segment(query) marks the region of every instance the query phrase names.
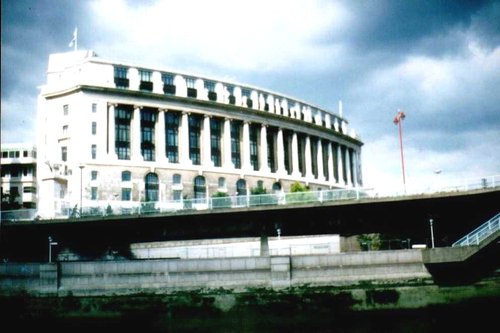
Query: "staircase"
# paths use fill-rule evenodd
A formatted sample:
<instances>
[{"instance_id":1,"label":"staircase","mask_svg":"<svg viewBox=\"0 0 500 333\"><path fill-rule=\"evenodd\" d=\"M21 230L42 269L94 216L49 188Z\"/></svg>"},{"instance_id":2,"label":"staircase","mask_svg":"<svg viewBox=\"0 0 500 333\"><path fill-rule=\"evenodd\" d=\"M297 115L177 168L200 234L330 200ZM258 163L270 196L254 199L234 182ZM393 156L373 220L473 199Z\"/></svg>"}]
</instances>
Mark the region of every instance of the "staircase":
<instances>
[{"instance_id":1,"label":"staircase","mask_svg":"<svg viewBox=\"0 0 500 333\"><path fill-rule=\"evenodd\" d=\"M484 241L488 239L488 243L489 242L498 237L489 237L492 235L500 232L500 212L498 214L471 232L452 244L452 247L478 245Z\"/></svg>"}]
</instances>

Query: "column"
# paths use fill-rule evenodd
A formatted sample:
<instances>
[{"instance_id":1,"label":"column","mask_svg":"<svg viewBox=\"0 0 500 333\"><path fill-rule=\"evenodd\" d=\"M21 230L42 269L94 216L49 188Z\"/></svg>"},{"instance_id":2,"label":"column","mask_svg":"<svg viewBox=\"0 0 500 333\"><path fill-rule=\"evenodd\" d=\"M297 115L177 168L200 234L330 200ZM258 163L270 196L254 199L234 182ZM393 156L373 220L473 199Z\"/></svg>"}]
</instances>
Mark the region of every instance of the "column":
<instances>
[{"instance_id":1,"label":"column","mask_svg":"<svg viewBox=\"0 0 500 333\"><path fill-rule=\"evenodd\" d=\"M232 162L231 149L231 122L229 118L225 118L224 120L223 137L223 150L224 148L223 155L223 166L226 168L234 168L234 166Z\"/></svg>"},{"instance_id":2,"label":"column","mask_svg":"<svg viewBox=\"0 0 500 333\"><path fill-rule=\"evenodd\" d=\"M343 162L342 160L341 147L339 143L337 146L337 151L338 175L338 184L342 185L346 185L345 184L343 177Z\"/></svg>"},{"instance_id":3,"label":"column","mask_svg":"<svg viewBox=\"0 0 500 333\"><path fill-rule=\"evenodd\" d=\"M308 135L306 136L305 147L305 177L308 178L313 178L314 176L312 172L312 157L310 140L310 136Z\"/></svg>"},{"instance_id":4,"label":"column","mask_svg":"<svg viewBox=\"0 0 500 333\"><path fill-rule=\"evenodd\" d=\"M203 130L202 146L203 148L201 154L202 152L202 165L207 166L212 166L214 165L211 159L211 153L210 122L210 118L212 118L208 115L204 115L203 123L203 127L202 132Z\"/></svg>"},{"instance_id":5,"label":"column","mask_svg":"<svg viewBox=\"0 0 500 333\"><path fill-rule=\"evenodd\" d=\"M141 106L134 106L134 110L131 129L131 160L136 161L142 161L143 159L141 152L141 129L140 114Z\"/></svg>"},{"instance_id":6,"label":"column","mask_svg":"<svg viewBox=\"0 0 500 333\"><path fill-rule=\"evenodd\" d=\"M259 171L269 173L270 169L268 163L268 155L267 134L267 125L262 124L261 126L260 137L260 160L261 162Z\"/></svg>"},{"instance_id":7,"label":"column","mask_svg":"<svg viewBox=\"0 0 500 333\"><path fill-rule=\"evenodd\" d=\"M350 151L350 149L346 147L345 159L346 171L346 182L347 186L352 186L351 173Z\"/></svg>"},{"instance_id":8,"label":"column","mask_svg":"<svg viewBox=\"0 0 500 333\"><path fill-rule=\"evenodd\" d=\"M115 109L117 105L115 104L109 104L108 111L108 135L107 140L108 144L107 148L108 158L109 158L116 161L117 157L115 146L116 135L115 130Z\"/></svg>"},{"instance_id":9,"label":"column","mask_svg":"<svg viewBox=\"0 0 500 333\"><path fill-rule=\"evenodd\" d=\"M301 173L299 169L299 157L298 144L298 140L297 133L293 131L292 140L292 176L295 177L300 177Z\"/></svg>"},{"instance_id":10,"label":"column","mask_svg":"<svg viewBox=\"0 0 500 333\"><path fill-rule=\"evenodd\" d=\"M353 185L354 187L358 187L358 152L355 150L353 150Z\"/></svg>"},{"instance_id":11,"label":"column","mask_svg":"<svg viewBox=\"0 0 500 333\"><path fill-rule=\"evenodd\" d=\"M181 164L186 164L190 165L191 161L189 155L189 123L188 118L189 114L186 112L182 112L181 120L180 125L180 131L179 154L180 152L179 160Z\"/></svg>"},{"instance_id":12,"label":"column","mask_svg":"<svg viewBox=\"0 0 500 333\"><path fill-rule=\"evenodd\" d=\"M156 149L156 160L161 163L167 162L166 153L166 144L165 139L166 141L165 130L165 115L167 111L166 109L158 109L158 120L156 123L155 135L156 145L155 143Z\"/></svg>"},{"instance_id":13,"label":"column","mask_svg":"<svg viewBox=\"0 0 500 333\"><path fill-rule=\"evenodd\" d=\"M332 147L332 143L328 141L327 145L328 145L327 149L328 157L328 165L329 179L327 180L332 184L338 181L337 180L335 177L334 172L334 164Z\"/></svg>"},{"instance_id":14,"label":"column","mask_svg":"<svg viewBox=\"0 0 500 333\"><path fill-rule=\"evenodd\" d=\"M282 175L286 174L285 163L285 158L284 149L285 149L284 145L283 134L283 130L279 127L277 134L277 142L276 146L277 154L277 169L276 173L280 175Z\"/></svg>"},{"instance_id":15,"label":"column","mask_svg":"<svg viewBox=\"0 0 500 333\"><path fill-rule=\"evenodd\" d=\"M243 154L242 168L244 171L248 171L252 169L250 161L250 137L249 126L249 122L245 121L244 120L243 127L243 139L242 156Z\"/></svg>"},{"instance_id":16,"label":"column","mask_svg":"<svg viewBox=\"0 0 500 333\"><path fill-rule=\"evenodd\" d=\"M318 179L319 181L323 181L325 180L323 164L323 155L322 142L320 138L318 138L317 149L317 163L318 175Z\"/></svg>"}]
</instances>

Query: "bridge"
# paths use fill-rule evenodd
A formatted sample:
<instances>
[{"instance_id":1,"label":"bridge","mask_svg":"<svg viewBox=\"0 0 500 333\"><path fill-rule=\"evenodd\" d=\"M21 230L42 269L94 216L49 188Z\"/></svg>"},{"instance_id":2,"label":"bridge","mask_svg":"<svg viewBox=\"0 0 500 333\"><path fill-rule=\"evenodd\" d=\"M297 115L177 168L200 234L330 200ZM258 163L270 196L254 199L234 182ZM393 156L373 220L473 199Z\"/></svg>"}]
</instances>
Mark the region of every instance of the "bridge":
<instances>
[{"instance_id":1,"label":"bridge","mask_svg":"<svg viewBox=\"0 0 500 333\"><path fill-rule=\"evenodd\" d=\"M275 236L279 232L283 236L325 234L339 234L344 237L369 233L381 233L386 239L401 240L401 244L431 244L429 220L432 219L436 246L450 246L454 241L498 212L500 199L500 176L489 182L480 181L460 187L455 187L431 193L414 193L403 195L380 195L357 189L215 198L203 201L187 201L182 203L181 209L173 209L166 204L140 206L136 209L129 207L120 211L112 207L110 211L106 206L83 209L84 214L51 220L6 218L5 211L0 228L0 258L15 261L47 261L47 240L50 236L59 243L54 248L54 255L63 249L68 248L85 258L94 259L111 252L129 256L129 244L139 242L217 238Z\"/></svg>"}]
</instances>

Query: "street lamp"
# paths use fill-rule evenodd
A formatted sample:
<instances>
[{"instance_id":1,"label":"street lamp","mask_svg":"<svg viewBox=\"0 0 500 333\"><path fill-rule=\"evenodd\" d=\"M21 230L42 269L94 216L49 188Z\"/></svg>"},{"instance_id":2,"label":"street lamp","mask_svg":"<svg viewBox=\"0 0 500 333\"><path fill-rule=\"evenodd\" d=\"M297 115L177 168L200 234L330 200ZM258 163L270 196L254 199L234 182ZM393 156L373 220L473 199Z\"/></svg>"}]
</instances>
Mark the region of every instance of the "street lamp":
<instances>
[{"instance_id":1,"label":"street lamp","mask_svg":"<svg viewBox=\"0 0 500 333\"><path fill-rule=\"evenodd\" d=\"M83 181L82 183L83 175L83 171L84 165L81 165L79 166L80 170L80 210L79 215L81 219L82 215L82 206L83 188Z\"/></svg>"},{"instance_id":2,"label":"street lamp","mask_svg":"<svg viewBox=\"0 0 500 333\"><path fill-rule=\"evenodd\" d=\"M398 125L399 133L400 152L401 158L402 171L403 185L404 191L406 195L406 186L405 171L404 158L403 149L402 128L402 124L403 118L404 120L406 116L404 112L400 110L399 109L393 121L395 125Z\"/></svg>"},{"instance_id":3,"label":"street lamp","mask_svg":"<svg viewBox=\"0 0 500 333\"><path fill-rule=\"evenodd\" d=\"M431 240L431 245L433 249L435 247L434 240L433 224L433 220L432 217L429 221L430 226Z\"/></svg>"},{"instance_id":4,"label":"street lamp","mask_svg":"<svg viewBox=\"0 0 500 333\"><path fill-rule=\"evenodd\" d=\"M48 262L51 263L52 247L53 246L58 245L58 243L53 241L52 237L50 235L48 238Z\"/></svg>"}]
</instances>

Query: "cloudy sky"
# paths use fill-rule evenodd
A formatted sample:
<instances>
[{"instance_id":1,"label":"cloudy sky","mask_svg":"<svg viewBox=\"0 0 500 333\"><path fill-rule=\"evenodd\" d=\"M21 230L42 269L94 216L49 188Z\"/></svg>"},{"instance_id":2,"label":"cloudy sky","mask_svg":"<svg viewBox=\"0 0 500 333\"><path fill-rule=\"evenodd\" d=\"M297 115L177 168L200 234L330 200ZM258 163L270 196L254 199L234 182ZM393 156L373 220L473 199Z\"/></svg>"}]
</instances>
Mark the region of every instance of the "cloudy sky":
<instances>
[{"instance_id":1,"label":"cloudy sky","mask_svg":"<svg viewBox=\"0 0 500 333\"><path fill-rule=\"evenodd\" d=\"M78 27L78 44L80 49L92 49L104 58L181 70L246 83L295 97L334 111L342 99L345 116L364 142L362 156L364 185L381 189L397 189L402 187L398 128L392 122L399 108L407 114L403 124L403 135L407 187L429 187L458 180L500 174L500 1L382 1L282 0L194 0L138 1L2 0L1 16L1 142L34 142L37 88L44 83L49 53L68 52L74 29Z\"/></svg>"}]
</instances>

